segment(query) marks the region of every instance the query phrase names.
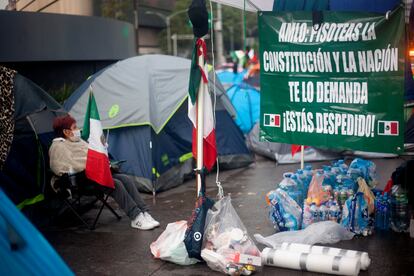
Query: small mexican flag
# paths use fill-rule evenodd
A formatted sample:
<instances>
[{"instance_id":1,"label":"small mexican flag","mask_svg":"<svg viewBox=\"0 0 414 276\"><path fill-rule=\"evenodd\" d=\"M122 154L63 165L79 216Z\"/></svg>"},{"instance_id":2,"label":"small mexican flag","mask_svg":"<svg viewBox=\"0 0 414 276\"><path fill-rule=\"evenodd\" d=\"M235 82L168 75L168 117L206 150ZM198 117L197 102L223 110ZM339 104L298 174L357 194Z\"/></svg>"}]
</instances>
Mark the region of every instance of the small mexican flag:
<instances>
[{"instance_id":1,"label":"small mexican flag","mask_svg":"<svg viewBox=\"0 0 414 276\"><path fill-rule=\"evenodd\" d=\"M378 121L378 126L377 131L378 135L399 136L399 122L397 121Z\"/></svg>"},{"instance_id":2,"label":"small mexican flag","mask_svg":"<svg viewBox=\"0 0 414 276\"><path fill-rule=\"evenodd\" d=\"M201 64L202 55L204 58L204 62L207 55L207 48L203 39L196 39L194 45L190 75L189 84L188 115L193 125L192 138L192 147L193 157L197 159L197 113L198 103L196 103L197 96L199 92L199 89L202 85L203 99L203 157L203 165L210 171L216 162L217 152L214 116L211 98L208 89L208 70L205 62Z\"/></svg>"},{"instance_id":3,"label":"small mexican flag","mask_svg":"<svg viewBox=\"0 0 414 276\"><path fill-rule=\"evenodd\" d=\"M89 145L87 156L85 172L87 178L99 184L107 187L114 188L114 182L111 174L108 155L105 144L106 143L101 124L99 114L94 96L92 92L90 92L88 103L82 134L82 138L87 141L88 141Z\"/></svg>"},{"instance_id":4,"label":"small mexican flag","mask_svg":"<svg viewBox=\"0 0 414 276\"><path fill-rule=\"evenodd\" d=\"M292 158L296 153L301 151L301 145L297 145L293 144L291 146L291 152ZM308 146L304 146L304 149L308 148Z\"/></svg>"},{"instance_id":5,"label":"small mexican flag","mask_svg":"<svg viewBox=\"0 0 414 276\"><path fill-rule=\"evenodd\" d=\"M281 122L280 114L264 114L264 121L263 125L265 126L272 127L280 127L281 123L280 120Z\"/></svg>"}]
</instances>

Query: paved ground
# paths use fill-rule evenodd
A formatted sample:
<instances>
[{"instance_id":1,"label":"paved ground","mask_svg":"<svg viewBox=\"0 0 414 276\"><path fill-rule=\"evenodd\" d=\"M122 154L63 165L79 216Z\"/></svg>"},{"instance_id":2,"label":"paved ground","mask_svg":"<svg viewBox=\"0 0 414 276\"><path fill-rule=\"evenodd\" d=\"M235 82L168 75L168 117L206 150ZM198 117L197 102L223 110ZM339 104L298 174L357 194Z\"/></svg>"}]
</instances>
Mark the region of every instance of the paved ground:
<instances>
[{"instance_id":1,"label":"paved ground","mask_svg":"<svg viewBox=\"0 0 414 276\"><path fill-rule=\"evenodd\" d=\"M124 215L121 221L116 221L114 217L106 210L95 231L90 231L78 226L50 229L45 232L46 236L68 264L77 275L217 275L204 264L199 264L187 267L180 266L153 259L148 246L161 234L167 223L188 218L191 213L195 198L195 181L188 181L184 185L169 191L161 193L154 199L149 195L144 195L146 201L151 207L153 216L161 222L161 227L152 231L141 231L132 229L129 225L129 221ZM259 233L265 236L275 233L267 218L267 213L264 196L270 190L282 179L282 173L297 169L297 165L276 166L274 162L259 158L256 163L247 168L221 172L221 179L225 192L231 194L234 206L250 234ZM350 241L345 241L334 245L337 247L367 251L372 259L372 263L368 271L364 271L359 275L414 275L414 240L405 235L388 232L379 232L369 237L357 237ZM403 160L399 159L387 159L385 160L375 160L381 186L384 186L391 173ZM264 267L262 271L255 275L322 275L305 272L269 267ZM217 193L214 180L216 175L210 175L207 180L208 188L207 192L212 199ZM91 210L85 217L92 216L95 210ZM313 163L314 167L318 167L323 163Z\"/></svg>"}]
</instances>

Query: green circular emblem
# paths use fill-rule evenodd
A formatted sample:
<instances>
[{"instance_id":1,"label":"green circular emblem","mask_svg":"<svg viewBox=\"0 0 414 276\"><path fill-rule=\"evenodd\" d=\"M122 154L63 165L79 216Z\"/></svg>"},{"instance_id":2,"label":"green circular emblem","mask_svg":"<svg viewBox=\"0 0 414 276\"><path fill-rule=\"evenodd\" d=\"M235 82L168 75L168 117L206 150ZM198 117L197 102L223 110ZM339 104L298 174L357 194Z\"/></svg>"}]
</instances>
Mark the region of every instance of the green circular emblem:
<instances>
[{"instance_id":1,"label":"green circular emblem","mask_svg":"<svg viewBox=\"0 0 414 276\"><path fill-rule=\"evenodd\" d=\"M118 104L114 104L116 105L112 105L108 113L109 117L109 118L113 118L118 115L119 111L120 108Z\"/></svg>"}]
</instances>

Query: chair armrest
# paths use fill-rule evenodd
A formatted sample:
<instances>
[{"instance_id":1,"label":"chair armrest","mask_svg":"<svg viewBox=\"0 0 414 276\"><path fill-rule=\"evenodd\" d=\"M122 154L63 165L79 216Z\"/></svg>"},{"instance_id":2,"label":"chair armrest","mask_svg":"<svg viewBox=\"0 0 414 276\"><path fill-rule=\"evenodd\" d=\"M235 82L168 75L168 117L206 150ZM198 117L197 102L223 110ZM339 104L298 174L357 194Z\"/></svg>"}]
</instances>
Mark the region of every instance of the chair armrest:
<instances>
[{"instance_id":1,"label":"chair armrest","mask_svg":"<svg viewBox=\"0 0 414 276\"><path fill-rule=\"evenodd\" d=\"M60 176L57 176L57 180L58 184L61 188L68 188L70 189L77 188L79 183L80 183L84 180L85 176L85 172L83 171L79 172L70 174L69 173L65 173Z\"/></svg>"}]
</instances>

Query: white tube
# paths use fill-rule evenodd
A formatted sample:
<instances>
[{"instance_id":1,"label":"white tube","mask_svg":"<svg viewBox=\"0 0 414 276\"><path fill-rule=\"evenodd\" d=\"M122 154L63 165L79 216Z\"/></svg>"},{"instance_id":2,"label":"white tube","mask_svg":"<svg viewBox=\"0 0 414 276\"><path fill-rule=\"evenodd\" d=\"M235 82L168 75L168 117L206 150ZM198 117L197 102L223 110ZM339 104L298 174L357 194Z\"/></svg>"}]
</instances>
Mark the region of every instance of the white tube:
<instances>
[{"instance_id":1,"label":"white tube","mask_svg":"<svg viewBox=\"0 0 414 276\"><path fill-rule=\"evenodd\" d=\"M367 252L363 252L359 251L342 249L338 248L320 246L316 246L304 244L283 242L279 249L297 252L317 254L333 256L341 256L353 258L359 258L361 263L361 270L367 270L371 262L371 260Z\"/></svg>"},{"instance_id":2,"label":"white tube","mask_svg":"<svg viewBox=\"0 0 414 276\"><path fill-rule=\"evenodd\" d=\"M262 252L261 256L263 265L280 267L313 272L326 273L338 275L345 275L354 276L359 274L360 268L360 260L357 258L352 258L340 256L333 256L317 254L296 252L277 249L265 248Z\"/></svg>"}]
</instances>

